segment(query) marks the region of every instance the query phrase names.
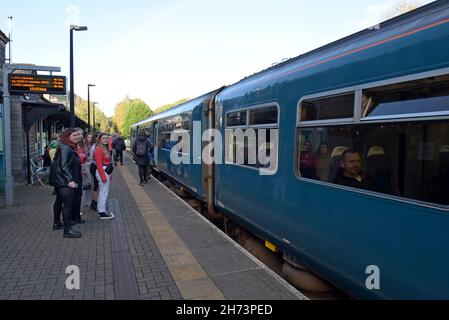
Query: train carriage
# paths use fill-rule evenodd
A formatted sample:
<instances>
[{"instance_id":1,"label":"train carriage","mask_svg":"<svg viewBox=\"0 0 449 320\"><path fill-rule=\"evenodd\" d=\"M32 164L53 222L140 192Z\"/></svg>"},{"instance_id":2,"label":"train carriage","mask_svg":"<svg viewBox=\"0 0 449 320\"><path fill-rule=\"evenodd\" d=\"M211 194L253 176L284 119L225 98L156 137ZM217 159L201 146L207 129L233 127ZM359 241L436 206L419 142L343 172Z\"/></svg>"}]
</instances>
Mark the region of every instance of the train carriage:
<instances>
[{"instance_id":1,"label":"train carriage","mask_svg":"<svg viewBox=\"0 0 449 320\"><path fill-rule=\"evenodd\" d=\"M157 148L157 167L177 182L185 186L202 201L211 196L216 209L267 243L272 250L281 252L286 265L296 267L304 266L355 298L449 299L449 232L449 89L449 1L437 1L426 6L273 67L151 118L139 125L150 125ZM210 127L221 131L223 146L221 164L215 164L212 172L205 164L190 164L174 166L169 161L170 148L164 148L160 142L164 135L183 125L182 115L191 112L190 120L201 121L201 132ZM350 185L345 182L345 170L350 170L349 155L360 174ZM243 142L232 136L226 140L228 132L252 133L256 139L250 143L247 135ZM252 143L258 153L274 155L267 164L251 156ZM237 148L243 149L243 162L237 161ZM205 181L213 178L213 188L205 187ZM185 129L192 133L192 121ZM215 121L209 119L213 110ZM191 135L191 146L196 138Z\"/></svg>"}]
</instances>

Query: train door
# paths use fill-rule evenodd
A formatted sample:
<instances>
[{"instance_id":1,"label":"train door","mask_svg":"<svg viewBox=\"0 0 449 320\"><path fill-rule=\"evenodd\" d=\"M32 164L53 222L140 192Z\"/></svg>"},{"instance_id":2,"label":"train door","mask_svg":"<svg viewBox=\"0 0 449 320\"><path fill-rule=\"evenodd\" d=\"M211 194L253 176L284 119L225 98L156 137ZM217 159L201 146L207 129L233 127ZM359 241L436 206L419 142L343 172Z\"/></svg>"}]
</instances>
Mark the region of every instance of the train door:
<instances>
[{"instance_id":1,"label":"train door","mask_svg":"<svg viewBox=\"0 0 449 320\"><path fill-rule=\"evenodd\" d=\"M157 169L159 167L158 163L158 159L159 141L159 124L157 121L154 125L153 146L154 144L154 165Z\"/></svg>"}]
</instances>

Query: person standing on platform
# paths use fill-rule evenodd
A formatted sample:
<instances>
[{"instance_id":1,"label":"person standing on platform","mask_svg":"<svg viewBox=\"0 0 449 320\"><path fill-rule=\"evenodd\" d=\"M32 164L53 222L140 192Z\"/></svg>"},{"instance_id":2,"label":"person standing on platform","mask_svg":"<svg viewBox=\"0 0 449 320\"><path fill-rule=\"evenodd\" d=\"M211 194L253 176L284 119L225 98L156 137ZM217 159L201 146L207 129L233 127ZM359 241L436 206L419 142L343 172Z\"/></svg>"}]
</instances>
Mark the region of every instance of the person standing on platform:
<instances>
[{"instance_id":1,"label":"person standing on platform","mask_svg":"<svg viewBox=\"0 0 449 320\"><path fill-rule=\"evenodd\" d=\"M150 149L150 145L147 139L146 133L143 131L139 132L137 140L133 143L132 152L135 158L136 163L139 169L140 186L142 186L148 182L148 170L149 162L148 153Z\"/></svg>"},{"instance_id":2,"label":"person standing on platform","mask_svg":"<svg viewBox=\"0 0 449 320\"><path fill-rule=\"evenodd\" d=\"M121 136L119 135L118 134L116 138L113 142L113 147L115 151L114 161L116 166L119 161L122 166L123 164L123 151L126 150L126 146L125 142Z\"/></svg>"},{"instance_id":3,"label":"person standing on platform","mask_svg":"<svg viewBox=\"0 0 449 320\"><path fill-rule=\"evenodd\" d=\"M112 213L106 210L106 205L108 198L112 171L113 169L112 160L109 153L108 146L109 138L107 134L102 133L98 136L94 156L97 168L96 175L99 185L99 192L97 209L99 214L99 218L103 220L113 219L115 217Z\"/></svg>"},{"instance_id":4,"label":"person standing on platform","mask_svg":"<svg viewBox=\"0 0 449 320\"><path fill-rule=\"evenodd\" d=\"M96 142L100 133L98 131L92 138L92 139L89 151L90 169L93 184L92 193L92 200L90 205L90 209L96 211L97 211L98 192L99 186L98 179L97 181L96 174L97 168L94 156L95 151L96 147Z\"/></svg>"},{"instance_id":5,"label":"person standing on platform","mask_svg":"<svg viewBox=\"0 0 449 320\"><path fill-rule=\"evenodd\" d=\"M109 154L112 162L113 156L113 138L112 136L108 136L108 145L107 143Z\"/></svg>"},{"instance_id":6,"label":"person standing on platform","mask_svg":"<svg viewBox=\"0 0 449 320\"><path fill-rule=\"evenodd\" d=\"M84 224L85 220L81 219L82 214L81 209L82 198L85 194L83 188L86 182L84 181L87 179L88 173L86 166L88 162L88 158L87 153L85 149L85 144L83 136L84 132L81 128L76 128L80 135L80 140L77 146L76 150L80 161L81 167L82 183L78 185L75 196L75 201L74 199L72 214L73 224Z\"/></svg>"},{"instance_id":7,"label":"person standing on platform","mask_svg":"<svg viewBox=\"0 0 449 320\"><path fill-rule=\"evenodd\" d=\"M63 238L81 238L81 233L72 229L72 222L71 222L73 206L76 191L79 185L82 184L81 170L81 166L77 151L76 153L77 146L82 136L79 131L74 128L68 128L63 133L61 137L61 143L56 153L54 161L52 162L50 176L50 184L56 188L57 196L60 200L62 205L63 226L60 220L61 211L54 212L54 229L62 228L62 225L64 229Z\"/></svg>"}]
</instances>

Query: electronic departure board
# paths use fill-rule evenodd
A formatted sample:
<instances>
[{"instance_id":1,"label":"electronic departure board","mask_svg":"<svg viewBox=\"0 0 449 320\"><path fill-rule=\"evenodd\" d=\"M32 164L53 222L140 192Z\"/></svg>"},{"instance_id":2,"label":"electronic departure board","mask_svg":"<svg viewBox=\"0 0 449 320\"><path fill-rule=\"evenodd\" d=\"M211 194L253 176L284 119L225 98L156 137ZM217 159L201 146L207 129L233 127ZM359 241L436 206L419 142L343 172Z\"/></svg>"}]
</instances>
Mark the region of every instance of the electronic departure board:
<instances>
[{"instance_id":1,"label":"electronic departure board","mask_svg":"<svg viewBox=\"0 0 449 320\"><path fill-rule=\"evenodd\" d=\"M30 93L43 94L57 94L66 95L66 78L63 76L32 75L29 74L9 74L9 86L10 94Z\"/></svg>"}]
</instances>

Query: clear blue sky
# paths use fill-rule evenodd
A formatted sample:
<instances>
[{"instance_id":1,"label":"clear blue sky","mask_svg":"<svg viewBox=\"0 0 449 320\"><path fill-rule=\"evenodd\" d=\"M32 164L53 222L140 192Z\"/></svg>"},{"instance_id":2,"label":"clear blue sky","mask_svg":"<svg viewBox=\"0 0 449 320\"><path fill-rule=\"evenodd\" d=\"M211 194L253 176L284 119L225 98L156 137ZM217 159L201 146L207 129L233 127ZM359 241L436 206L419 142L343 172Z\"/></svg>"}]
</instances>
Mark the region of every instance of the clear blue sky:
<instances>
[{"instance_id":1,"label":"clear blue sky","mask_svg":"<svg viewBox=\"0 0 449 320\"><path fill-rule=\"evenodd\" d=\"M318 0L166 0L162 1L136 0L121 1L91 0L16 0L3 2L0 6L0 30L8 34L8 16L13 15L13 40L12 55L13 63L30 63L42 65L61 66L63 75L69 77L69 24L88 25L89 31L74 33L75 73L75 93L87 99L87 83L95 83L98 87L91 89L92 98L99 103L107 115L112 115L114 106L128 94L133 98L142 98L153 108L187 97L192 98L226 84L231 84L248 75L266 68L285 58L290 58L378 23L397 0L344 0L340 1ZM421 5L432 1L420 0Z\"/></svg>"}]
</instances>

